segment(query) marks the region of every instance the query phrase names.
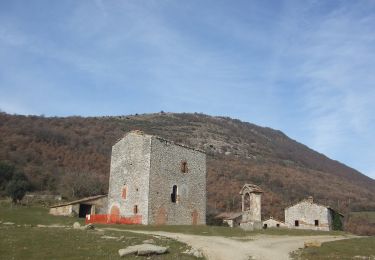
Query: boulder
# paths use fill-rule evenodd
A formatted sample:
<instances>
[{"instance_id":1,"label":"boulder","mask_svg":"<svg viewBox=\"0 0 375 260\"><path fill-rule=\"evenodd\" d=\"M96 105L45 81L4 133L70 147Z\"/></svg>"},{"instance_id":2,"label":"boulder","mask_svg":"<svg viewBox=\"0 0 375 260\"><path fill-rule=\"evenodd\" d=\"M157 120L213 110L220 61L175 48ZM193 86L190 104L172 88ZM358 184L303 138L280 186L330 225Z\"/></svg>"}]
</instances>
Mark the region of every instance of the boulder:
<instances>
[{"instance_id":1,"label":"boulder","mask_svg":"<svg viewBox=\"0 0 375 260\"><path fill-rule=\"evenodd\" d=\"M14 225L16 223L10 222L4 222L1 224L6 225Z\"/></svg>"},{"instance_id":2,"label":"boulder","mask_svg":"<svg viewBox=\"0 0 375 260\"><path fill-rule=\"evenodd\" d=\"M168 250L168 248L154 245L150 244L143 244L138 250L138 255L142 255L159 254L163 254L167 252Z\"/></svg>"},{"instance_id":3,"label":"boulder","mask_svg":"<svg viewBox=\"0 0 375 260\"><path fill-rule=\"evenodd\" d=\"M81 227L80 223L78 222L74 222L73 227L73 229L80 229Z\"/></svg>"},{"instance_id":4,"label":"boulder","mask_svg":"<svg viewBox=\"0 0 375 260\"><path fill-rule=\"evenodd\" d=\"M189 251L189 249L183 252L185 254L191 255L198 258L202 258L203 256L203 254L198 249L192 248Z\"/></svg>"},{"instance_id":5,"label":"boulder","mask_svg":"<svg viewBox=\"0 0 375 260\"><path fill-rule=\"evenodd\" d=\"M108 236L105 235L100 238L105 239L116 239L117 241L118 237Z\"/></svg>"},{"instance_id":6,"label":"boulder","mask_svg":"<svg viewBox=\"0 0 375 260\"><path fill-rule=\"evenodd\" d=\"M304 244L304 248L320 247L321 247L321 242L314 240L312 241L305 241Z\"/></svg>"},{"instance_id":7,"label":"boulder","mask_svg":"<svg viewBox=\"0 0 375 260\"><path fill-rule=\"evenodd\" d=\"M95 229L94 225L91 223L89 224L88 224L82 227L81 229L86 230L91 230Z\"/></svg>"},{"instance_id":8,"label":"boulder","mask_svg":"<svg viewBox=\"0 0 375 260\"><path fill-rule=\"evenodd\" d=\"M38 224L37 225L38 228L43 228L48 227L46 225Z\"/></svg>"},{"instance_id":9,"label":"boulder","mask_svg":"<svg viewBox=\"0 0 375 260\"><path fill-rule=\"evenodd\" d=\"M119 249L119 251L118 252L120 257L127 256L127 255L136 254L138 251L138 247L139 245L135 246L130 246L124 249Z\"/></svg>"},{"instance_id":10,"label":"boulder","mask_svg":"<svg viewBox=\"0 0 375 260\"><path fill-rule=\"evenodd\" d=\"M154 245L150 244L141 244L139 245L130 246L124 249L120 249L119 252L120 257L127 256L127 255L136 254L140 256L144 255L159 254L163 254L167 252L169 248Z\"/></svg>"},{"instance_id":11,"label":"boulder","mask_svg":"<svg viewBox=\"0 0 375 260\"><path fill-rule=\"evenodd\" d=\"M152 239L147 239L149 240L144 240L143 243L150 244L155 244L155 241Z\"/></svg>"}]
</instances>

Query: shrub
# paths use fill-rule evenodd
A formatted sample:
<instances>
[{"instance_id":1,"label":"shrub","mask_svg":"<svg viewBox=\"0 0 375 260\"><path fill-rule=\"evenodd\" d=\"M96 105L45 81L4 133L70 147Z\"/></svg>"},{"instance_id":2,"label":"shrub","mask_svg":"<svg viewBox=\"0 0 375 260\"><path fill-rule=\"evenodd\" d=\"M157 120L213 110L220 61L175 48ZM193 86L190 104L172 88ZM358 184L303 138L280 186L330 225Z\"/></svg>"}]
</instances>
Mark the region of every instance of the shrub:
<instances>
[{"instance_id":1,"label":"shrub","mask_svg":"<svg viewBox=\"0 0 375 260\"><path fill-rule=\"evenodd\" d=\"M6 188L6 192L8 196L12 198L13 203L17 203L20 202L26 193L30 188L30 184L28 180L24 174L19 172L15 173L10 181L7 185Z\"/></svg>"}]
</instances>

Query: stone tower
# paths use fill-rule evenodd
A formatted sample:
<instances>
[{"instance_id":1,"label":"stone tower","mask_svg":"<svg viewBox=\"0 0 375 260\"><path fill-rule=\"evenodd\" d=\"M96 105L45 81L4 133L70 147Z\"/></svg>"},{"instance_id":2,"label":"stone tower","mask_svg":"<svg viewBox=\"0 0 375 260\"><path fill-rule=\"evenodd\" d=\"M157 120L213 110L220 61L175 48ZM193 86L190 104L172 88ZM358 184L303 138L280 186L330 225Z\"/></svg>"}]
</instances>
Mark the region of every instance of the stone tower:
<instances>
[{"instance_id":1,"label":"stone tower","mask_svg":"<svg viewBox=\"0 0 375 260\"><path fill-rule=\"evenodd\" d=\"M240 224L240 227L246 230L262 229L261 214L261 194L264 192L258 186L251 184L245 184L239 193L242 197L242 220Z\"/></svg>"},{"instance_id":2,"label":"stone tower","mask_svg":"<svg viewBox=\"0 0 375 260\"><path fill-rule=\"evenodd\" d=\"M111 167L110 174L108 200L108 214L124 217L139 217L141 224L157 224L180 225L205 224L206 214L206 155L202 151L177 144L159 137L145 134L139 131L134 131L127 134L112 147Z\"/></svg>"}]
</instances>

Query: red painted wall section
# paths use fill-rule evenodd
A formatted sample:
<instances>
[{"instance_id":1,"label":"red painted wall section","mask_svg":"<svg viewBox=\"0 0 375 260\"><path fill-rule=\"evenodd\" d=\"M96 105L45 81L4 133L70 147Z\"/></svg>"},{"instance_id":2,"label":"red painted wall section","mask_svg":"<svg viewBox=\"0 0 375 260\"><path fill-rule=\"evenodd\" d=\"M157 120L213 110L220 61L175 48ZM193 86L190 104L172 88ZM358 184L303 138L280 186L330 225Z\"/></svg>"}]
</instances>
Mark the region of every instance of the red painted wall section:
<instances>
[{"instance_id":1,"label":"red painted wall section","mask_svg":"<svg viewBox=\"0 0 375 260\"><path fill-rule=\"evenodd\" d=\"M99 214L95 215L87 215L86 218L85 223L87 224L91 223L104 224L142 224L142 215L138 215L130 217L123 217L118 215L104 214Z\"/></svg>"}]
</instances>

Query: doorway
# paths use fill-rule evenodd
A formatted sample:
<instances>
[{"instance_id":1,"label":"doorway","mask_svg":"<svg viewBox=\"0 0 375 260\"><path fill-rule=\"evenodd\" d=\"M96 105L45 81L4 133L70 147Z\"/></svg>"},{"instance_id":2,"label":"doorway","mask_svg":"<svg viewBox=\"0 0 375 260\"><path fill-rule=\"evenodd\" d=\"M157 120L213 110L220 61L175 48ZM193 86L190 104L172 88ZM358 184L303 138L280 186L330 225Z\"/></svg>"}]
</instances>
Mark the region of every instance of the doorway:
<instances>
[{"instance_id":1,"label":"doorway","mask_svg":"<svg viewBox=\"0 0 375 260\"><path fill-rule=\"evenodd\" d=\"M91 212L92 205L84 204L80 204L79 209L79 218L85 218L87 214L88 215L92 213Z\"/></svg>"}]
</instances>

